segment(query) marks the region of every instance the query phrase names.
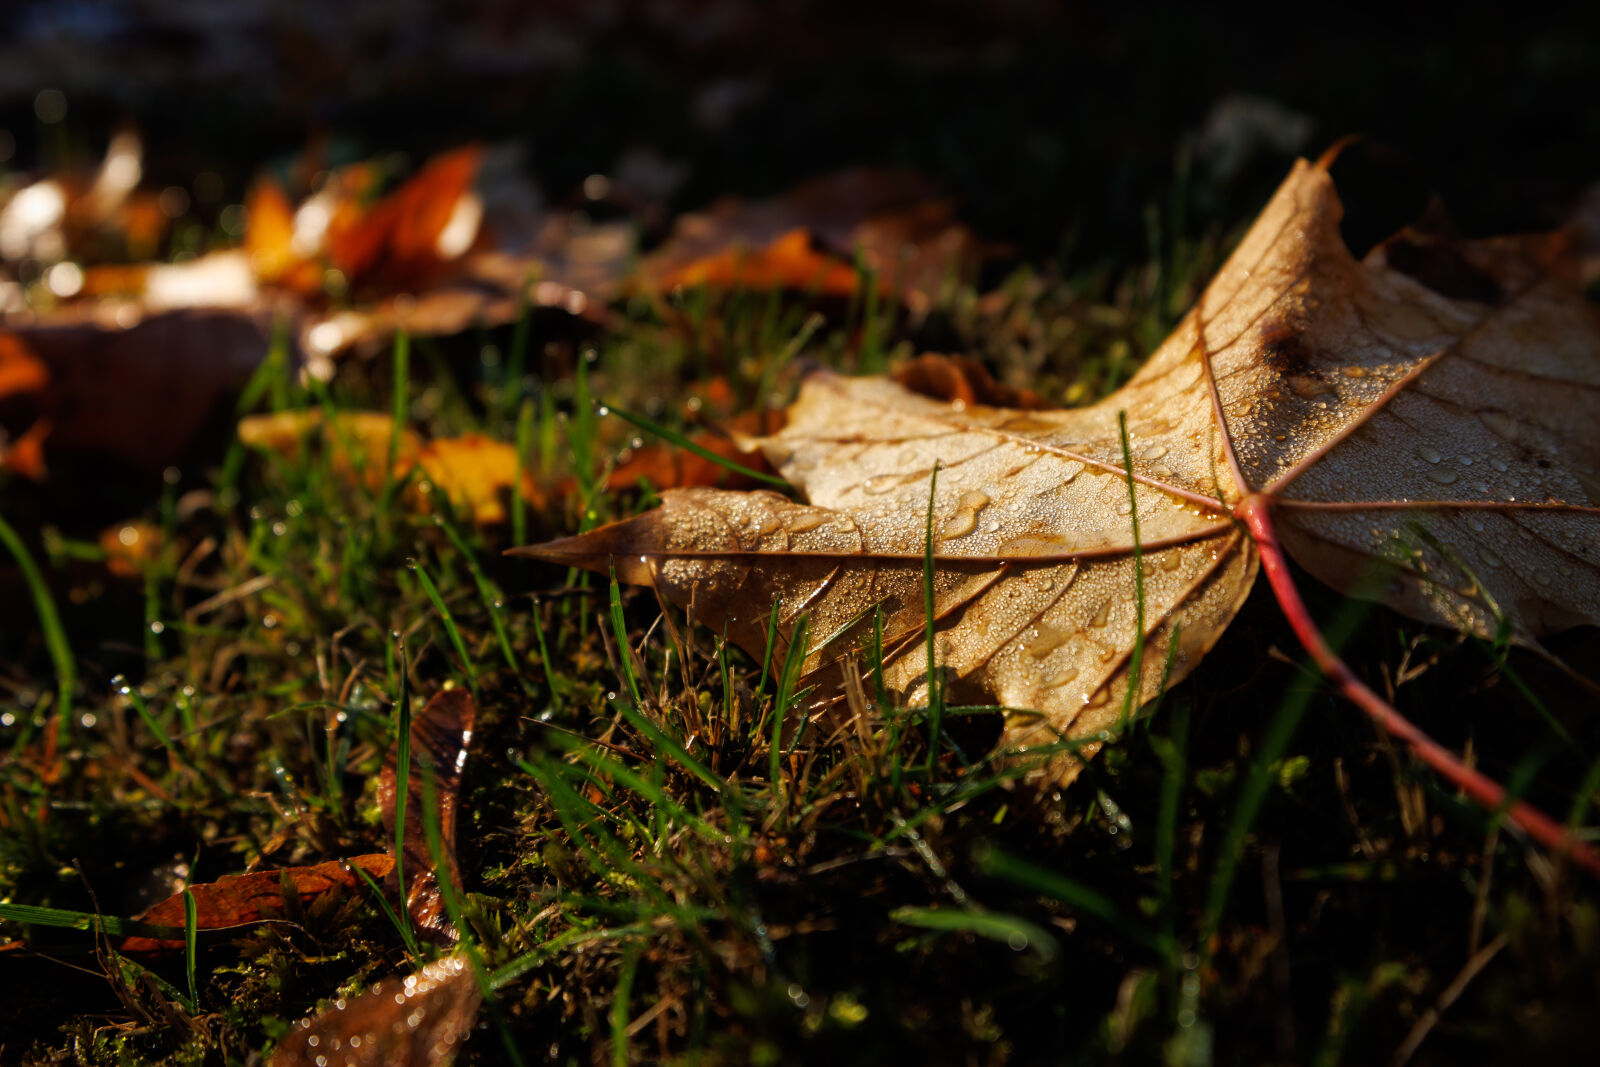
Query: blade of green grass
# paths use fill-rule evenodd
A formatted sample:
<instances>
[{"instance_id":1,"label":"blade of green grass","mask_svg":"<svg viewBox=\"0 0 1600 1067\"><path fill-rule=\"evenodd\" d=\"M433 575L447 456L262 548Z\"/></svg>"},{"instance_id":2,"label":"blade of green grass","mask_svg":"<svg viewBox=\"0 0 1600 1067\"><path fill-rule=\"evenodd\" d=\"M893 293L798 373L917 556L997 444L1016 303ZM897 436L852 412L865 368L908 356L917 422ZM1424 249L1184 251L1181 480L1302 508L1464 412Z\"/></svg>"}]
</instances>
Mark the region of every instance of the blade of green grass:
<instances>
[{"instance_id":1,"label":"blade of green grass","mask_svg":"<svg viewBox=\"0 0 1600 1067\"><path fill-rule=\"evenodd\" d=\"M389 902L382 888L368 872L356 865L350 865L349 869L355 872L365 883L372 893L380 909L399 934L411 959L415 962L421 963L420 949L411 926L408 921L403 921ZM396 871L400 870L397 863Z\"/></svg>"},{"instance_id":2,"label":"blade of green grass","mask_svg":"<svg viewBox=\"0 0 1600 1067\"><path fill-rule=\"evenodd\" d=\"M31 925L96 932L115 937L144 937L164 940L181 941L186 938L185 928L154 925L132 920L67 909L11 903L0 903L0 919Z\"/></svg>"},{"instance_id":3,"label":"blade of green grass","mask_svg":"<svg viewBox=\"0 0 1600 1067\"><path fill-rule=\"evenodd\" d=\"M441 515L435 515L435 521L445 532L465 563L489 617L504 658L508 667L514 674L518 674L518 662L502 617L504 597L502 593L486 575L473 552L454 524L450 522Z\"/></svg>"},{"instance_id":4,"label":"blade of green grass","mask_svg":"<svg viewBox=\"0 0 1600 1067\"><path fill-rule=\"evenodd\" d=\"M620 589L613 566L610 576L609 591L609 616L617 646L619 665L635 708L642 707L643 703L636 673L634 669L632 649L620 598Z\"/></svg>"},{"instance_id":5,"label":"blade of green grass","mask_svg":"<svg viewBox=\"0 0 1600 1067\"><path fill-rule=\"evenodd\" d=\"M396 633L393 647L397 665L395 717L396 784L394 810L394 840L392 845L395 864L394 871L401 907L397 917L403 925L402 935L408 946L416 943L408 909L403 906L406 896L406 882L403 868L405 849L405 827L411 768L411 715L406 651L403 636Z\"/></svg>"},{"instance_id":6,"label":"blade of green grass","mask_svg":"<svg viewBox=\"0 0 1600 1067\"><path fill-rule=\"evenodd\" d=\"M57 680L57 697L56 706L58 739L64 741L69 733L73 709L73 699L76 686L76 668L66 632L47 584L22 539L5 519L0 515L0 540L14 557L28 587L40 625L40 630L55 671ZM31 736L31 725L19 734L19 743Z\"/></svg>"},{"instance_id":7,"label":"blade of green grass","mask_svg":"<svg viewBox=\"0 0 1600 1067\"><path fill-rule=\"evenodd\" d=\"M198 925L197 906L192 890L186 887L183 894L185 920L184 933L185 961L185 971L188 993L187 1009L192 1015L198 1011L198 995L196 979L197 933Z\"/></svg>"},{"instance_id":8,"label":"blade of green grass","mask_svg":"<svg viewBox=\"0 0 1600 1067\"><path fill-rule=\"evenodd\" d=\"M416 574L425 594L439 615L444 626L448 637L460 660L463 672L467 675L469 687L475 699L478 695L477 675L464 639L452 613L446 604L438 588L424 566L419 561L412 561L407 567Z\"/></svg>"},{"instance_id":9,"label":"blade of green grass","mask_svg":"<svg viewBox=\"0 0 1600 1067\"><path fill-rule=\"evenodd\" d=\"M600 414L613 414L634 426L660 437L676 447L681 448L728 470L757 481L780 488L786 491L792 489L790 483L780 477L764 473L742 465L695 442L681 433L640 415L634 414L610 404L601 406Z\"/></svg>"},{"instance_id":10,"label":"blade of green grass","mask_svg":"<svg viewBox=\"0 0 1600 1067\"><path fill-rule=\"evenodd\" d=\"M1125 730L1136 708L1139 694L1145 639L1145 594L1137 496L1125 411L1118 411L1118 425L1130 505L1130 521L1132 537L1132 557L1135 593L1136 625L1133 648L1129 659L1127 687L1123 702L1119 731Z\"/></svg>"},{"instance_id":11,"label":"blade of green grass","mask_svg":"<svg viewBox=\"0 0 1600 1067\"><path fill-rule=\"evenodd\" d=\"M927 772L931 779L935 771L939 755L943 713L943 689L936 652L934 562L933 527L939 462L935 459L930 478L930 487L926 517L923 568L924 627L925 633L928 693L929 745Z\"/></svg>"},{"instance_id":12,"label":"blade of green grass","mask_svg":"<svg viewBox=\"0 0 1600 1067\"><path fill-rule=\"evenodd\" d=\"M780 674L777 695L772 708L771 745L769 756L769 780L774 791L780 789L780 772L782 752L781 734L791 703L795 698L795 688L804 662L808 655L807 645L809 616L800 616L795 625Z\"/></svg>"},{"instance_id":13,"label":"blade of green grass","mask_svg":"<svg viewBox=\"0 0 1600 1067\"><path fill-rule=\"evenodd\" d=\"M644 736L659 750L672 758L697 778L720 793L726 789L727 783L701 762L691 755L683 745L663 731L638 709L623 703L618 706L624 719Z\"/></svg>"},{"instance_id":14,"label":"blade of green grass","mask_svg":"<svg viewBox=\"0 0 1600 1067\"><path fill-rule=\"evenodd\" d=\"M1147 947L1162 952L1165 948L1161 939L1141 924L1133 921L1112 901L1097 890L1059 873L1045 869L1008 853L987 841L980 841L973 847L972 856L975 867L986 876L1003 879L1038 894L1055 899L1084 914L1092 916L1131 939Z\"/></svg>"},{"instance_id":15,"label":"blade of green grass","mask_svg":"<svg viewBox=\"0 0 1600 1067\"><path fill-rule=\"evenodd\" d=\"M1017 951L1032 948L1044 962L1054 960L1059 950L1056 940L1040 926L1015 916L983 911L960 909L941 909L907 906L893 910L888 917L895 922L939 932L967 933L1003 943Z\"/></svg>"},{"instance_id":16,"label":"blade of green grass","mask_svg":"<svg viewBox=\"0 0 1600 1067\"><path fill-rule=\"evenodd\" d=\"M612 1062L615 1067L625 1067L630 1061L628 1050L628 1026L631 1021L630 1004L632 989L639 962L640 945L630 945L624 954L609 1016L612 1048Z\"/></svg>"},{"instance_id":17,"label":"blade of green grass","mask_svg":"<svg viewBox=\"0 0 1600 1067\"><path fill-rule=\"evenodd\" d=\"M409 378L410 344L408 333L402 330L396 333L392 361L391 431L387 451L387 460L376 509L381 521L387 523L390 518L390 510L397 487L395 472L398 462L401 442L408 419L409 407Z\"/></svg>"},{"instance_id":18,"label":"blade of green grass","mask_svg":"<svg viewBox=\"0 0 1600 1067\"><path fill-rule=\"evenodd\" d=\"M765 688L771 667L777 634L779 617L782 601L777 599L773 605L770 613L766 630L766 642L759 680L754 692L758 701Z\"/></svg>"},{"instance_id":19,"label":"blade of green grass","mask_svg":"<svg viewBox=\"0 0 1600 1067\"><path fill-rule=\"evenodd\" d=\"M513 544L521 545L526 543L526 517L527 505L522 489L525 480L531 477L528 462L531 452L534 423L534 403L530 398L524 400L519 407L515 427L515 443L516 469L511 501L512 537Z\"/></svg>"}]
</instances>

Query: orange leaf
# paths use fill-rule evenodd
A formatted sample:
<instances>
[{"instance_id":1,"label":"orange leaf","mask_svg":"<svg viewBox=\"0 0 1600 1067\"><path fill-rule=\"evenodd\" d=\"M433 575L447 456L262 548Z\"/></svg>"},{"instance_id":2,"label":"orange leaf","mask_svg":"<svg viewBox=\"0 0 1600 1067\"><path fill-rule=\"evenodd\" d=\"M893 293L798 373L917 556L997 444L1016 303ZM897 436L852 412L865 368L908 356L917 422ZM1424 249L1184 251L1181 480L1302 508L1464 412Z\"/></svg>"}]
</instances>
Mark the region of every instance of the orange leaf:
<instances>
[{"instance_id":1,"label":"orange leaf","mask_svg":"<svg viewBox=\"0 0 1600 1067\"><path fill-rule=\"evenodd\" d=\"M252 188L246 200L248 222L243 244L251 266L257 277L266 282L278 282L302 261L293 248L294 209L280 186L270 178L263 177Z\"/></svg>"},{"instance_id":2,"label":"orange leaf","mask_svg":"<svg viewBox=\"0 0 1600 1067\"><path fill-rule=\"evenodd\" d=\"M0 332L0 398L12 395L37 392L43 389L49 380L49 372L45 365L25 341L13 333Z\"/></svg>"},{"instance_id":3,"label":"orange leaf","mask_svg":"<svg viewBox=\"0 0 1600 1067\"><path fill-rule=\"evenodd\" d=\"M302 907L329 891L357 889L364 885L356 867L380 882L391 874L395 862L387 854L367 854L311 866L265 871L220 878L216 882L189 886L196 903L198 930L214 930L230 928L281 916L285 910L284 886L288 884ZM183 928L186 920L183 892L161 901L137 917L139 921L155 925ZM117 949L125 953L154 953L181 950L183 941L135 936L124 939Z\"/></svg>"},{"instance_id":4,"label":"orange leaf","mask_svg":"<svg viewBox=\"0 0 1600 1067\"><path fill-rule=\"evenodd\" d=\"M446 260L464 253L476 237L476 224L464 246L442 248L441 239L460 211L470 211L471 186L483 157L481 146L469 146L438 156L372 208L365 216L347 225L330 226L328 237L328 259L353 280L385 272L393 284L416 284Z\"/></svg>"},{"instance_id":5,"label":"orange leaf","mask_svg":"<svg viewBox=\"0 0 1600 1067\"><path fill-rule=\"evenodd\" d=\"M517 455L514 447L477 433L469 433L460 437L435 439L422 447L417 459L433 485L447 495L453 507L469 511L475 521L482 525L507 521L507 511L501 496L517 482ZM524 485L525 498L531 496L531 485Z\"/></svg>"},{"instance_id":6,"label":"orange leaf","mask_svg":"<svg viewBox=\"0 0 1600 1067\"><path fill-rule=\"evenodd\" d=\"M784 233L763 247L751 249L736 245L668 271L659 280L659 287L669 290L681 286L707 285L715 288L767 290L775 288L805 291L827 296L848 297L857 290L859 282L855 268L839 258L817 250L808 231L799 227Z\"/></svg>"},{"instance_id":7,"label":"orange leaf","mask_svg":"<svg viewBox=\"0 0 1600 1067\"><path fill-rule=\"evenodd\" d=\"M124 578L137 578L155 558L161 546L162 534L159 526L144 520L110 525L99 534L98 541L107 554L107 569L114 575Z\"/></svg>"}]
</instances>

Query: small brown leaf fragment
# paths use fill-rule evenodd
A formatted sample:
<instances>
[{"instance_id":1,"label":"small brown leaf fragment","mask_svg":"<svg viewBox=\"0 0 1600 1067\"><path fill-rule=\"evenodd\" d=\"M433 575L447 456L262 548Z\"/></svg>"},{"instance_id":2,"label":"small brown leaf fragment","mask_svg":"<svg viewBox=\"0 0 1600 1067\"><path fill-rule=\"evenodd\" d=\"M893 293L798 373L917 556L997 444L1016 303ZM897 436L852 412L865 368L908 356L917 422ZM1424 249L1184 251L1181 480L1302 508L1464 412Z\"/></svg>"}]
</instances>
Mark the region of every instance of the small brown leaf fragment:
<instances>
[{"instance_id":1,"label":"small brown leaf fragment","mask_svg":"<svg viewBox=\"0 0 1600 1067\"><path fill-rule=\"evenodd\" d=\"M858 289L860 282L856 271L849 263L816 248L810 234L802 228L783 233L765 246L751 247L737 245L663 273L655 283L663 290L704 285L721 289L746 289L760 291L779 289L807 292L819 296L848 297Z\"/></svg>"},{"instance_id":2,"label":"small brown leaf fragment","mask_svg":"<svg viewBox=\"0 0 1600 1067\"><path fill-rule=\"evenodd\" d=\"M410 755L411 760L405 810L403 872L406 879L405 902L416 925L436 942L454 942L459 935L446 914L436 871L435 859L428 845L424 819L425 781L430 769L439 840L448 876L455 887L461 885L455 847L456 810L460 776L475 721L475 704L469 691L457 688L439 691L412 720ZM393 847L398 786L398 750L392 748L385 760L379 783L379 801L388 842Z\"/></svg>"},{"instance_id":3,"label":"small brown leaf fragment","mask_svg":"<svg viewBox=\"0 0 1600 1067\"><path fill-rule=\"evenodd\" d=\"M924 353L896 368L893 373L893 379L911 391L926 396L947 401L1031 410L1043 410L1052 406L1044 398L1031 390L1015 388L996 381L981 363L969 357Z\"/></svg>"},{"instance_id":4,"label":"small brown leaf fragment","mask_svg":"<svg viewBox=\"0 0 1600 1067\"><path fill-rule=\"evenodd\" d=\"M328 892L362 890L364 883L356 868L380 882L393 871L393 858L383 854L368 854L311 866L280 869L223 877L212 883L191 885L188 890L195 898L198 930L218 930L284 916L288 906L283 891L285 885L292 887L300 908ZM184 893L178 893L156 904L135 918L152 925L182 928L186 925ZM122 953L163 953L183 950L183 941L134 936L123 939L117 947Z\"/></svg>"},{"instance_id":5,"label":"small brown leaf fragment","mask_svg":"<svg viewBox=\"0 0 1600 1067\"><path fill-rule=\"evenodd\" d=\"M446 1061L471 1034L483 994L464 955L453 954L434 961L408 977L392 976L374 984L369 992L350 1000L338 999L321 1013L301 1020L286 1036L268 1061L271 1067L433 1067Z\"/></svg>"},{"instance_id":6,"label":"small brown leaf fragment","mask_svg":"<svg viewBox=\"0 0 1600 1067\"><path fill-rule=\"evenodd\" d=\"M936 197L929 182L903 171L859 167L807 181L780 197L754 201L724 198L703 211L680 216L665 244L645 258L639 273L646 287L660 289L702 284L718 288L783 289L830 297L849 297L862 285L857 260L871 269L882 294L900 297L916 310L926 310L949 283L970 276L992 250L981 245L969 229L957 221L952 200Z\"/></svg>"}]
</instances>

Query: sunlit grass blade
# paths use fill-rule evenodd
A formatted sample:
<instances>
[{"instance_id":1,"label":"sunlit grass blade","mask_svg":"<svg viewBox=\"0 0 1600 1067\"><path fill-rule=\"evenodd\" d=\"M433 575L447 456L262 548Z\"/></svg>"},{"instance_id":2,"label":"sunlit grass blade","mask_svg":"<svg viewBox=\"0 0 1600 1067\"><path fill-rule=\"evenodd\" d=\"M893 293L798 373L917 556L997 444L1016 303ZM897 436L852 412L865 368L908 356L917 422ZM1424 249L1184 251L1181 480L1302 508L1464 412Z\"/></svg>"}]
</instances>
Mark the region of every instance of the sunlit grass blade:
<instances>
[{"instance_id":1,"label":"sunlit grass blade","mask_svg":"<svg viewBox=\"0 0 1600 1067\"><path fill-rule=\"evenodd\" d=\"M409 414L410 342L408 334L403 330L396 334L392 360L391 430L387 450L385 469L376 507L377 514L385 522L389 521L391 505L398 486L395 473L399 460L401 444Z\"/></svg>"},{"instance_id":2,"label":"sunlit grass blade","mask_svg":"<svg viewBox=\"0 0 1600 1067\"><path fill-rule=\"evenodd\" d=\"M404 906L407 884L404 870L405 830L411 768L411 714L406 650L403 639L397 634L392 648L397 662L397 680L395 684L395 723L396 781L394 808L394 838L392 846L395 879L401 904L397 918L403 926L402 935L408 946L416 944L408 910Z\"/></svg>"},{"instance_id":3,"label":"sunlit grass blade","mask_svg":"<svg viewBox=\"0 0 1600 1067\"><path fill-rule=\"evenodd\" d=\"M683 745L669 735L636 708L623 704L618 707L624 719L644 736L659 750L669 756L701 781L720 792L726 788L727 783L686 750Z\"/></svg>"},{"instance_id":4,"label":"sunlit grass blade","mask_svg":"<svg viewBox=\"0 0 1600 1067\"><path fill-rule=\"evenodd\" d=\"M617 646L617 655L620 669L635 707L642 707L643 703L633 660L633 653L621 602L619 585L613 567L609 585L609 616Z\"/></svg>"},{"instance_id":5,"label":"sunlit grass blade","mask_svg":"<svg viewBox=\"0 0 1600 1067\"><path fill-rule=\"evenodd\" d=\"M1133 645L1128 664L1128 683L1124 698L1119 729L1125 729L1138 705L1145 640L1145 593L1137 495L1125 411L1118 411L1118 426L1130 506L1129 514L1132 538L1132 564L1134 579L1136 626Z\"/></svg>"},{"instance_id":6,"label":"sunlit grass blade","mask_svg":"<svg viewBox=\"0 0 1600 1067\"><path fill-rule=\"evenodd\" d=\"M940 752L943 712L943 687L936 652L935 611L936 607L933 528L939 463L936 459L932 468L926 516L923 569L924 625L926 650L929 744L927 771L930 777L934 774Z\"/></svg>"},{"instance_id":7,"label":"sunlit grass blade","mask_svg":"<svg viewBox=\"0 0 1600 1067\"><path fill-rule=\"evenodd\" d=\"M58 738L64 741L70 730L77 679L75 663L66 633L47 583L22 539L4 518L0 515L0 540L15 559L29 590L46 647L56 674L57 686L56 712ZM19 735L24 738L31 735L31 726Z\"/></svg>"},{"instance_id":8,"label":"sunlit grass blade","mask_svg":"<svg viewBox=\"0 0 1600 1067\"><path fill-rule=\"evenodd\" d=\"M782 751L781 739L783 726L796 695L796 688L803 665L809 653L807 648L809 616L801 616L795 624L780 674L777 694L772 708L771 747L769 754L769 779L775 791L779 786Z\"/></svg>"},{"instance_id":9,"label":"sunlit grass blade","mask_svg":"<svg viewBox=\"0 0 1600 1067\"><path fill-rule=\"evenodd\" d=\"M778 630L778 623L782 601L777 599L774 603L770 612L766 632L765 650L762 661L759 679L755 691L758 702L765 689L772 665Z\"/></svg>"},{"instance_id":10,"label":"sunlit grass blade","mask_svg":"<svg viewBox=\"0 0 1600 1067\"><path fill-rule=\"evenodd\" d=\"M967 933L1003 943L1015 950L1032 949L1045 963L1053 960L1060 950L1055 938L1038 925L1015 916L984 911L951 908L941 909L908 906L896 909L890 913L890 918L899 923L939 932Z\"/></svg>"},{"instance_id":11,"label":"sunlit grass blade","mask_svg":"<svg viewBox=\"0 0 1600 1067\"><path fill-rule=\"evenodd\" d=\"M528 465L531 453L534 430L534 403L531 398L523 400L518 410L515 428L514 444L516 457L515 477L511 498L512 542L517 545L525 544L527 539L527 503L523 491L524 482L532 476Z\"/></svg>"},{"instance_id":12,"label":"sunlit grass blade","mask_svg":"<svg viewBox=\"0 0 1600 1067\"><path fill-rule=\"evenodd\" d=\"M0 919L30 925L95 932L115 937L143 937L182 942L186 935L185 928L147 924L133 920L68 909L12 903L0 903Z\"/></svg>"},{"instance_id":13,"label":"sunlit grass blade","mask_svg":"<svg viewBox=\"0 0 1600 1067\"><path fill-rule=\"evenodd\" d=\"M437 515L434 520L444 531L468 568L495 633L497 642L508 667L513 673L518 673L518 663L503 618L503 594L486 575L473 552L459 532L456 526L441 515Z\"/></svg>"},{"instance_id":14,"label":"sunlit grass blade","mask_svg":"<svg viewBox=\"0 0 1600 1067\"><path fill-rule=\"evenodd\" d=\"M695 442L681 433L647 418L608 404L602 408L602 413L613 414L634 426L660 437L675 446L737 474L788 491L793 487L782 478L746 467Z\"/></svg>"},{"instance_id":15,"label":"sunlit grass blade","mask_svg":"<svg viewBox=\"0 0 1600 1067\"><path fill-rule=\"evenodd\" d=\"M630 1004L633 985L639 962L639 946L633 944L624 954L610 1012L610 1023L612 1050L612 1062L615 1067L625 1067L630 1061L628 1050L628 1027L631 1020Z\"/></svg>"},{"instance_id":16,"label":"sunlit grass blade","mask_svg":"<svg viewBox=\"0 0 1600 1067\"><path fill-rule=\"evenodd\" d=\"M419 562L413 562L409 567L416 574L426 596L440 617L452 646L455 650L474 696L478 696L477 676L470 653L454 617L426 568Z\"/></svg>"},{"instance_id":17,"label":"sunlit grass blade","mask_svg":"<svg viewBox=\"0 0 1600 1067\"><path fill-rule=\"evenodd\" d=\"M406 947L408 954L414 962L421 962L420 949L413 929L408 921L403 921L390 903L383 889L369 873L360 866L352 864L349 869L354 871L367 885L381 911L397 931ZM399 870L398 860L396 870Z\"/></svg>"},{"instance_id":18,"label":"sunlit grass blade","mask_svg":"<svg viewBox=\"0 0 1600 1067\"><path fill-rule=\"evenodd\" d=\"M183 894L185 922L184 931L185 973L187 982L188 996L187 1008L191 1014L197 1012L199 1003L196 979L197 935L198 923L197 906L192 890L186 887Z\"/></svg>"},{"instance_id":19,"label":"sunlit grass blade","mask_svg":"<svg viewBox=\"0 0 1600 1067\"><path fill-rule=\"evenodd\" d=\"M1097 890L1059 873L1045 869L1004 851L988 841L980 841L974 846L972 856L975 867L986 876L1000 878L1044 896L1051 897L1086 915L1092 916L1124 935L1148 947L1161 951L1164 947L1158 937L1141 924L1132 920L1113 902Z\"/></svg>"}]
</instances>

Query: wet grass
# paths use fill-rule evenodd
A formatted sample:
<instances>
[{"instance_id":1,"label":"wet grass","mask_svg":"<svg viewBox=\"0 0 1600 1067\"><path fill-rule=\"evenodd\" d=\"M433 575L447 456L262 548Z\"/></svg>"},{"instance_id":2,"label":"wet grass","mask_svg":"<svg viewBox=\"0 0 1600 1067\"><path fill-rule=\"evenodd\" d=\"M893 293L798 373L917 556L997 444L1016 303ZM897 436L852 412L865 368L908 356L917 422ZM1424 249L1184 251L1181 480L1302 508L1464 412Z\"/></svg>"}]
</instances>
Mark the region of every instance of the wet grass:
<instances>
[{"instance_id":1,"label":"wet grass","mask_svg":"<svg viewBox=\"0 0 1600 1067\"><path fill-rule=\"evenodd\" d=\"M649 433L680 441L691 428L687 396L720 373L743 410L792 392L801 359L860 371L919 350L933 332L1062 404L1094 400L1125 380L1190 300L1229 238L1187 236L1153 212L1149 261L1126 271L1018 269L987 302L962 290L924 322L867 300L822 310L761 294L686 293L670 314L630 305L616 330L595 340L531 337L526 322L488 338L529 376L498 377L476 338L401 345L386 365L347 364L326 388L301 385L284 359L265 363L244 408L390 411L433 432L478 430L518 444L522 467L555 492L511 510L513 526L476 527L436 491L425 514L392 473L352 482L319 445L287 458L228 452L152 496L144 517L162 536L131 580L105 575L89 530L0 529L15 558L39 560L28 580L44 639L7 650L0 794L0 930L20 943L0 954L5 1062L245 1062L305 1013L425 956L403 918L370 893L324 898L284 922L195 937L178 958L123 960L83 928L227 872L311 863L381 849L376 770L423 700L448 683L477 693L481 710L461 793L461 883L444 897L494 998L493 1028L465 1045L461 1063L634 1061L699 1063L1318 1062L1518 1060L1560 1062L1588 1042L1600 979L1600 912L1596 889L1448 790L1331 695L1260 594L1214 652L1062 795L1031 796L987 752L997 732L993 708L894 706L878 684L850 694L865 727L828 740L784 733L785 716L801 699L798 656L762 664L644 591L500 555L515 539L559 535L638 512L655 499L649 488L608 491L605 475ZM1387 683L1400 709L1550 810L1582 823L1596 787L1600 731L1583 692L1541 663L1420 628L1380 610L1310 592L1359 673ZM78 928L42 925L32 908L83 916ZM82 621L99 609L130 625L92 629ZM871 679L882 640L861 649Z\"/></svg>"}]
</instances>

